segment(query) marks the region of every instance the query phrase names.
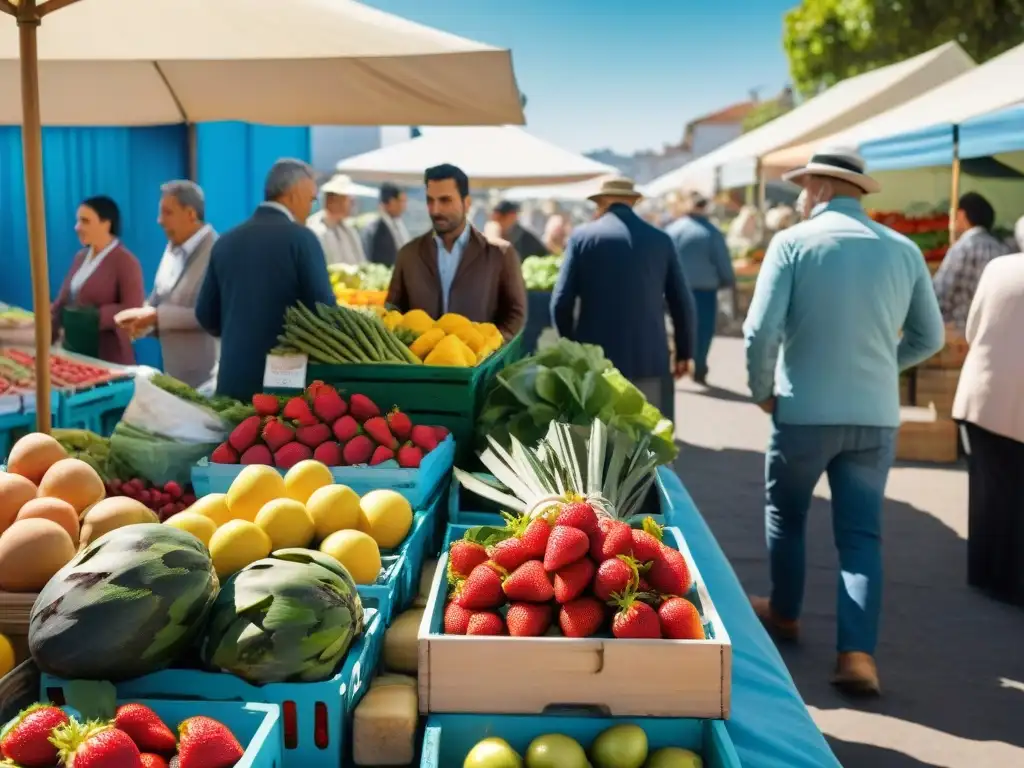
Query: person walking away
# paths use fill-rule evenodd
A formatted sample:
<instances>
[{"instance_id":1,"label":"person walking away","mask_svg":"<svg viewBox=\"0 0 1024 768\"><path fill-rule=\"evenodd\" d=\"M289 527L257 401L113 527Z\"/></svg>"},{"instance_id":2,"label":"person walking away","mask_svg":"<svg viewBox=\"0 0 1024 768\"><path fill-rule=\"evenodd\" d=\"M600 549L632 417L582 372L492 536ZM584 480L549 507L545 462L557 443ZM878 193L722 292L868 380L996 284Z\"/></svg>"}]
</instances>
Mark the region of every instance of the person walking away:
<instances>
[{"instance_id":1,"label":"person walking away","mask_svg":"<svg viewBox=\"0 0 1024 768\"><path fill-rule=\"evenodd\" d=\"M409 241L410 237L402 218L407 206L407 194L397 186L391 183L385 183L380 186L379 205L379 214L365 228L363 234L363 249L370 262L394 266L399 249Z\"/></svg>"},{"instance_id":2,"label":"person walking away","mask_svg":"<svg viewBox=\"0 0 1024 768\"><path fill-rule=\"evenodd\" d=\"M547 220L542 238L546 253L554 255L562 255L572 228L567 216L559 214L551 217Z\"/></svg>"},{"instance_id":3,"label":"person walking away","mask_svg":"<svg viewBox=\"0 0 1024 768\"><path fill-rule=\"evenodd\" d=\"M951 416L960 422L969 474L967 583L998 600L1024 607L1024 424L1024 341L1020 332L1024 325L1024 253L994 258L982 272L966 322L965 333L969 348L959 379Z\"/></svg>"},{"instance_id":4,"label":"person walking away","mask_svg":"<svg viewBox=\"0 0 1024 768\"><path fill-rule=\"evenodd\" d=\"M325 183L320 190L323 200L323 208L308 218L305 223L316 235L319 240L328 265L336 264L359 265L367 262L360 236L347 220L353 214L355 190L351 179L344 175L337 175Z\"/></svg>"},{"instance_id":5,"label":"person walking away","mask_svg":"<svg viewBox=\"0 0 1024 768\"><path fill-rule=\"evenodd\" d=\"M806 518L815 486L824 472L830 484L835 542L839 557L837 663L832 682L849 693L871 695L881 692L875 659L882 591L881 520L887 476L893 462L899 421L898 372L918 364L940 350L944 341L942 319L922 252L911 240L871 220L861 205L862 196L879 191L879 183L864 173L864 161L851 149L826 149L814 154L807 165L783 175L806 190L814 212L810 219L778 233L769 244L744 327L749 385L754 402L772 416L772 432L766 455L766 527L772 589L769 598L751 597L754 610L769 629L782 639L796 639L804 592Z\"/></svg>"},{"instance_id":6,"label":"person walking away","mask_svg":"<svg viewBox=\"0 0 1024 768\"><path fill-rule=\"evenodd\" d=\"M729 251L723 234L707 215L709 201L700 193L690 195L689 213L671 223L666 230L672 241L687 281L692 291L696 310L696 346L694 350L694 382L706 384L708 372L708 357L718 320L718 291L735 287L735 276Z\"/></svg>"},{"instance_id":7,"label":"person walking away","mask_svg":"<svg viewBox=\"0 0 1024 768\"><path fill-rule=\"evenodd\" d=\"M960 197L954 221L954 230L957 235L956 241L950 248L933 278L934 287L943 317L951 335L958 338L963 336L969 310L983 270L992 259L1011 253L1011 249L990 233L995 221L995 211L986 198L976 192L968 192Z\"/></svg>"},{"instance_id":8,"label":"person walking away","mask_svg":"<svg viewBox=\"0 0 1024 768\"><path fill-rule=\"evenodd\" d=\"M436 319L446 313L459 313L474 322L494 323L508 341L524 327L526 314L526 293L519 256L509 242L489 240L466 220L470 205L469 180L465 173L454 165L444 164L427 169L424 176L428 211L433 225L433 230L410 241L399 251L386 302L403 313L418 308Z\"/></svg>"},{"instance_id":9,"label":"person walking away","mask_svg":"<svg viewBox=\"0 0 1024 768\"><path fill-rule=\"evenodd\" d=\"M214 243L207 272L196 304L196 316L201 326L221 341L221 362L218 369L217 392L247 402L255 392L261 392L266 356L278 343L286 309L300 302L312 310L318 302L333 306L336 302L327 273L322 249L316 235L301 223L307 219L317 194L315 171L306 163L292 158L275 161L265 180L264 201L247 221L225 233Z\"/></svg>"},{"instance_id":10,"label":"person walking away","mask_svg":"<svg viewBox=\"0 0 1024 768\"><path fill-rule=\"evenodd\" d=\"M192 181L179 180L166 183L161 188L158 222L166 234L168 242L158 267L153 287L144 307L124 310L115 317L116 324L135 338L155 333L160 343L164 372L197 389L203 387L214 377L219 353L218 342L200 326L195 310L198 296L206 274L211 252L218 235L211 225L205 222L205 200L203 190Z\"/></svg>"},{"instance_id":11,"label":"person walking away","mask_svg":"<svg viewBox=\"0 0 1024 768\"><path fill-rule=\"evenodd\" d=\"M674 381L687 373L694 348L694 303L671 240L665 232L643 221L632 209L641 196L628 178L606 179L599 191L590 198L597 206L598 218L575 229L570 237L551 300L552 322L560 336L574 341L599 345L613 365L644 394L648 401L670 419L674 419ZM670 366L665 317L666 301L674 330L676 362ZM575 319L577 301L580 313Z\"/></svg>"},{"instance_id":12,"label":"person walking away","mask_svg":"<svg viewBox=\"0 0 1024 768\"><path fill-rule=\"evenodd\" d=\"M506 200L498 203L492 212L492 220L499 225L502 238L510 243L522 260L530 256L543 256L549 253L548 249L535 234L521 224L519 220L520 207L516 202Z\"/></svg>"},{"instance_id":13,"label":"person walking away","mask_svg":"<svg viewBox=\"0 0 1024 768\"><path fill-rule=\"evenodd\" d=\"M121 214L115 201L106 196L96 196L84 200L77 209L75 231L83 247L75 256L56 299L51 306L52 340L55 344L63 334L63 345L66 350L90 356L119 365L135 365L135 356L131 338L115 322L116 315L125 309L141 307L144 300L143 276L140 261L120 242Z\"/></svg>"}]
</instances>

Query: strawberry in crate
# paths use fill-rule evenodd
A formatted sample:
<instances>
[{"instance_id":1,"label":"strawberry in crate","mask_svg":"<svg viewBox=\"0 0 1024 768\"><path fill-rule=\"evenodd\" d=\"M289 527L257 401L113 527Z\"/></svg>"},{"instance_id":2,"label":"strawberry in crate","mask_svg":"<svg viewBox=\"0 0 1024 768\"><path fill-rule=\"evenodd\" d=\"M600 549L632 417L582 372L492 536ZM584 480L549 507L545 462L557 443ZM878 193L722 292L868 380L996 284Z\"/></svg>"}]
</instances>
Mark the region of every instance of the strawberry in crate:
<instances>
[{"instance_id":1,"label":"strawberry in crate","mask_svg":"<svg viewBox=\"0 0 1024 768\"><path fill-rule=\"evenodd\" d=\"M514 441L512 451L485 450L480 459L510 491L505 492L456 469L460 482L477 494L520 512L504 515L506 525L474 527L450 546L447 576L450 590L444 616L445 634L535 636L557 633L573 639L607 633L617 638L705 639L703 624L698 608L689 600L694 582L684 555L664 542L663 529L649 516L640 521L637 513L653 482L657 458L644 441L635 446L609 436L603 422L595 421L586 440L570 425L552 424L547 436L533 449Z\"/></svg>"},{"instance_id":2,"label":"strawberry in crate","mask_svg":"<svg viewBox=\"0 0 1024 768\"><path fill-rule=\"evenodd\" d=\"M355 392L346 398L330 385L315 381L301 395L287 396L256 394L251 401L256 413L243 421L231 432L227 441L216 448L211 457L211 462L225 464L261 464L287 469L304 460L314 459L330 467L386 464L406 468L418 468L424 457L448 437L448 430L440 426L414 425L408 415L396 407L385 414L368 396Z\"/></svg>"}]
</instances>

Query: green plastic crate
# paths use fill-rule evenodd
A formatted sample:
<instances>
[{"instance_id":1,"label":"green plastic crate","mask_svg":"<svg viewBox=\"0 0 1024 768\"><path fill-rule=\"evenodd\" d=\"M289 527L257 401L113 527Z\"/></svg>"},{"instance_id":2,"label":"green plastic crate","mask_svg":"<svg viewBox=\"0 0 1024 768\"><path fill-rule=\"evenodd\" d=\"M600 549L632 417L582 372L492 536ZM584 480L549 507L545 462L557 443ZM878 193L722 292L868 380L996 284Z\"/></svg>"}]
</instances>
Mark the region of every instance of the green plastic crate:
<instances>
[{"instance_id":1,"label":"green plastic crate","mask_svg":"<svg viewBox=\"0 0 1024 768\"><path fill-rule=\"evenodd\" d=\"M445 426L456 439L456 458L460 460L473 455L474 428L486 390L501 369L520 358L522 338L521 332L477 367L469 368L400 364L380 364L308 365L307 384L313 381L324 381L349 394L360 393L370 397L383 411L398 405L415 423Z\"/></svg>"}]
</instances>

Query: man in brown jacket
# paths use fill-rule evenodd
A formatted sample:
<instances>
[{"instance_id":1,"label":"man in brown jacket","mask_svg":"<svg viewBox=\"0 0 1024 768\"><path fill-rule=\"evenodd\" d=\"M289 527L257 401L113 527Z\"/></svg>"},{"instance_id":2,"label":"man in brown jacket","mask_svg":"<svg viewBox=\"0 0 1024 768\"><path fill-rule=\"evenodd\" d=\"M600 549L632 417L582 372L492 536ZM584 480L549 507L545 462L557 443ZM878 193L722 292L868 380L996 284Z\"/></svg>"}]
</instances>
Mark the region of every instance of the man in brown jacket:
<instances>
[{"instance_id":1,"label":"man in brown jacket","mask_svg":"<svg viewBox=\"0 0 1024 768\"><path fill-rule=\"evenodd\" d=\"M399 250L386 301L402 312L420 308L435 319L446 313L458 313L475 322L494 323L508 340L524 327L526 312L526 294L519 256L508 242L489 240L469 223L466 217L470 204L468 176L456 166L445 164L427 169L425 176L427 206L433 225L433 230L413 239Z\"/></svg>"}]
</instances>

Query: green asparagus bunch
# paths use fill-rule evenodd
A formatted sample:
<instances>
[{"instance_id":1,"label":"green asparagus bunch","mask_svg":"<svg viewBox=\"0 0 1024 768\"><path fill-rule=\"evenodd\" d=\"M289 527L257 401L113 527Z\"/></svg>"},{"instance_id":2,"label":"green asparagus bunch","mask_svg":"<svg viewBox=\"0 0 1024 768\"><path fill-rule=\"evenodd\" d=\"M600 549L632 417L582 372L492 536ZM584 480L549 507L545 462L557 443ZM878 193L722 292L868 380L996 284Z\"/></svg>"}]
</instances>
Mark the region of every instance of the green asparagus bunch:
<instances>
[{"instance_id":1,"label":"green asparagus bunch","mask_svg":"<svg viewBox=\"0 0 1024 768\"><path fill-rule=\"evenodd\" d=\"M421 363L419 359L387 328L375 314L346 307L317 304L315 312L300 304L286 310L283 334L277 340L286 347L307 355L311 362L324 364Z\"/></svg>"}]
</instances>

